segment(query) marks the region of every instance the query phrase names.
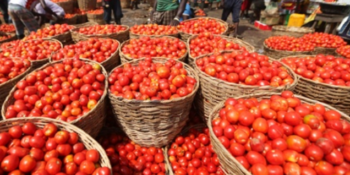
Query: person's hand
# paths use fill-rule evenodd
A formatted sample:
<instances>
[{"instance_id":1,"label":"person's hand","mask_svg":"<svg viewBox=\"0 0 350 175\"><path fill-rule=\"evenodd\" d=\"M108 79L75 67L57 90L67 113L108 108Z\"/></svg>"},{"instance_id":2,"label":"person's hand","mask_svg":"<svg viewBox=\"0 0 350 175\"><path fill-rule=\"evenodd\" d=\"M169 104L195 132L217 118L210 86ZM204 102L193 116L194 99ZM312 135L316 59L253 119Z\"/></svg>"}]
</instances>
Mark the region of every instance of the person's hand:
<instances>
[{"instance_id":1,"label":"person's hand","mask_svg":"<svg viewBox=\"0 0 350 175\"><path fill-rule=\"evenodd\" d=\"M172 26L176 26L180 24L181 23L177 20L173 19L171 23L169 24Z\"/></svg>"}]
</instances>

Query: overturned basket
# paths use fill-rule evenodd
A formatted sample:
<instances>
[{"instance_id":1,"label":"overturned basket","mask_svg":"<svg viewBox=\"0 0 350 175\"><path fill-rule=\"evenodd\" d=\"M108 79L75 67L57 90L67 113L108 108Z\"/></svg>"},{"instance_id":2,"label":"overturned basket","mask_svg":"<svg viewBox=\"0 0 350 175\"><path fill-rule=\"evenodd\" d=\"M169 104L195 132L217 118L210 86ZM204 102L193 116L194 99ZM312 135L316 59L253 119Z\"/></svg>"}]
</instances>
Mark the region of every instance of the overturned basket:
<instances>
[{"instance_id":1,"label":"overturned basket","mask_svg":"<svg viewBox=\"0 0 350 175\"><path fill-rule=\"evenodd\" d=\"M80 40L85 40L92 37L105 38L109 38L117 40L122 43L123 42L129 39L129 27L125 25L121 25L127 29L125 30L117 33L105 34L85 35L81 33L79 33L79 29L86 27L95 26L93 25L89 25L87 26L83 26L77 27L71 30L72 34L72 37L75 42L82 41ZM93 24L98 25L98 23L94 22L92 22Z\"/></svg>"},{"instance_id":2,"label":"overturned basket","mask_svg":"<svg viewBox=\"0 0 350 175\"><path fill-rule=\"evenodd\" d=\"M277 60L284 57L296 55L312 55L314 51L290 51L276 50L269 47L265 44L265 42L263 43L264 49L264 54L274 59L278 59Z\"/></svg>"},{"instance_id":3,"label":"overturned basket","mask_svg":"<svg viewBox=\"0 0 350 175\"><path fill-rule=\"evenodd\" d=\"M104 88L104 93L94 108L87 113L81 117L71 122L70 123L80 128L93 137L97 136L98 133L103 126L105 118L105 98L107 93L107 89L108 83L106 78ZM15 100L14 98L14 94L17 88L13 87L12 89L5 100L2 106L2 110L1 112L3 120L8 121L5 117L5 115L7 107L13 104ZM43 69L56 63L60 63L63 61L58 61L46 64L39 68L33 71L38 71ZM82 59L85 63L92 64L98 64L98 63L90 60ZM104 68L103 69L101 65L103 75L107 78L107 73ZM27 74L22 80L26 79L30 74Z\"/></svg>"},{"instance_id":4,"label":"overturned basket","mask_svg":"<svg viewBox=\"0 0 350 175\"><path fill-rule=\"evenodd\" d=\"M130 100L118 97L109 92L109 96L113 109L114 115L118 123L130 139L136 143L143 146L152 146L161 147L169 144L182 129L185 125L188 119L191 107L195 94L198 89L199 83L197 82L192 93L186 96L170 100L149 100L145 101L139 100ZM184 67L187 71L189 76L194 77L198 82L198 76L190 66L184 64ZM153 58L153 61L159 63L164 63L168 60L161 58ZM130 63L130 64L135 65L141 60L137 60ZM122 65L118 67L124 66Z\"/></svg>"},{"instance_id":5,"label":"overturned basket","mask_svg":"<svg viewBox=\"0 0 350 175\"><path fill-rule=\"evenodd\" d=\"M221 102L215 106L212 112L209 117L207 124L209 128L210 138L214 150L217 154L221 164L222 168L226 171L228 175L251 175L251 173L242 166L231 154L221 143L214 133L213 130L212 124L212 120L213 120L219 117L219 113L220 111L224 106L225 101ZM267 93L263 94L249 95L243 96L239 96L235 98L238 99L245 98L243 99L252 98L257 98L258 100L270 98L273 95L281 95L278 93ZM336 109L326 104L316 101L307 98L302 96L294 95L295 97L300 99L302 103L315 104L322 104L328 110L335 110L337 111ZM350 120L349 116L339 111L338 112L341 114L342 118L349 122Z\"/></svg>"}]
</instances>

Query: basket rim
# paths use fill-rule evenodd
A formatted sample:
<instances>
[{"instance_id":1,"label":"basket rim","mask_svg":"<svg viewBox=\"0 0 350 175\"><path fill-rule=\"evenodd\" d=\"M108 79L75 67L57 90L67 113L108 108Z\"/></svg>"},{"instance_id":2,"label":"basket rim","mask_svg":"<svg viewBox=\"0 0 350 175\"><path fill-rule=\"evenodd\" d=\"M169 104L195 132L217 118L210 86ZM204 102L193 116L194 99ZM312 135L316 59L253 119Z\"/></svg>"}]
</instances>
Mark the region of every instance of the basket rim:
<instances>
[{"instance_id":1,"label":"basket rim","mask_svg":"<svg viewBox=\"0 0 350 175\"><path fill-rule=\"evenodd\" d=\"M311 33L315 32L315 29L314 29L307 27L297 27L289 26L279 25L275 25L277 26L272 26L272 29L278 31L285 31L290 32L290 30L287 30L291 28L300 29L300 30L294 31L292 32L297 33ZM305 30L306 31L299 31L301 30Z\"/></svg>"},{"instance_id":2,"label":"basket rim","mask_svg":"<svg viewBox=\"0 0 350 175\"><path fill-rule=\"evenodd\" d=\"M266 41L266 38L265 40L263 43L264 48L272 51L279 52L289 53L302 54L310 53L316 50L316 47L314 47L314 49L310 51L292 51L280 50L274 49L266 45L265 41Z\"/></svg>"},{"instance_id":3,"label":"basket rim","mask_svg":"<svg viewBox=\"0 0 350 175\"><path fill-rule=\"evenodd\" d=\"M218 81L218 82L223 84L227 84L230 86L237 86L243 88L257 88L262 90L267 89L265 90L274 89L279 89L284 90L282 89L287 89L290 87L296 86L298 81L299 81L299 77L297 75L293 70L283 63L279 61L269 57L269 61L270 63L273 61L279 62L282 66L288 70L288 73L291 73L291 75L293 79L294 80L292 84L287 84L289 85L275 87L271 86L259 86L247 85L235 83L230 82L219 79L208 75L204 72L199 69L196 63L196 60L208 56L212 55L214 53L204 55L194 58L194 68L195 70L201 78L201 75L205 76L206 79L210 79L210 81ZM223 51L218 53L222 54L225 53L240 52L238 51Z\"/></svg>"},{"instance_id":4,"label":"basket rim","mask_svg":"<svg viewBox=\"0 0 350 175\"><path fill-rule=\"evenodd\" d=\"M205 17L197 17L186 20L183 22L189 21L193 21L199 19L209 19L214 20L224 25L225 27L225 31L220 34L220 35L224 35L226 32L227 34L227 32L229 28L227 22L226 22L222 20L217 18L204 16ZM194 34L193 34L181 31L180 28L179 30L177 26L177 30L178 30L180 34L182 33L190 35L196 35Z\"/></svg>"},{"instance_id":5,"label":"basket rim","mask_svg":"<svg viewBox=\"0 0 350 175\"><path fill-rule=\"evenodd\" d=\"M11 79L1 84L0 85L0 89L4 86L8 84L13 83L13 82L18 80L19 78L20 77L26 74L27 74L32 71L33 65L31 61L28 62L30 62L30 66L22 73ZM7 58L13 60L15 60L13 59L18 60L15 58Z\"/></svg>"},{"instance_id":6,"label":"basket rim","mask_svg":"<svg viewBox=\"0 0 350 175\"><path fill-rule=\"evenodd\" d=\"M136 26L135 24L134 26L130 27L130 34L136 35L139 36L145 36L158 37L165 36L178 35L179 33L179 32L175 26L175 28L177 32L178 33L172 34L168 34L154 35L139 34L137 34L131 31L132 28ZM140 26L146 26L150 24L140 24L142 25L137 25ZM157 25L160 26L168 26L166 25Z\"/></svg>"},{"instance_id":7,"label":"basket rim","mask_svg":"<svg viewBox=\"0 0 350 175\"><path fill-rule=\"evenodd\" d=\"M75 26L70 24L66 24L66 25L74 27L73 28L61 34L56 35L48 37L36 38L37 39L54 39L59 36L63 35L67 35L71 33L69 32L76 27ZM44 29L49 28L51 25L48 26L41 29ZM36 40L34 39L25 39L28 40ZM30 36L31 35L27 36L26 38Z\"/></svg>"},{"instance_id":8,"label":"basket rim","mask_svg":"<svg viewBox=\"0 0 350 175\"><path fill-rule=\"evenodd\" d=\"M105 78L104 83L105 83L104 88L104 92L103 94L98 101L94 108L93 108L82 116L72 121L66 123L68 123L73 124L78 122L84 118L89 115L95 110L97 106L101 104L101 103L107 95L107 93L108 83L107 78ZM16 86L14 86L9 93L5 99L3 104L1 108L2 120L5 121L10 119L6 119L5 114L6 111L5 106L5 102L7 102L12 95L13 97L13 93L17 90ZM59 60L54 62L49 62L38 68L34 70L30 73L23 77L21 80L25 80L30 74L36 71L41 70L49 66L59 63L63 62L63 60ZM108 77L107 74L107 72L103 66L99 63L95 61L82 58L78 59L88 64L98 64L101 68L101 73L106 77ZM25 117L20 117L23 118Z\"/></svg>"},{"instance_id":9,"label":"basket rim","mask_svg":"<svg viewBox=\"0 0 350 175\"><path fill-rule=\"evenodd\" d=\"M330 88L342 89L346 90L350 90L350 87L346 86L340 86L332 85L324 83L314 81L310 79L305 78L302 76L296 73L292 70L296 75L297 77L298 75L299 79L305 80L305 81L321 85L326 86ZM310 57L314 57L317 55L296 55L292 56L282 57L280 60L282 61L283 59L294 58L301 58ZM288 68L290 67L286 65Z\"/></svg>"},{"instance_id":10,"label":"basket rim","mask_svg":"<svg viewBox=\"0 0 350 175\"><path fill-rule=\"evenodd\" d=\"M119 100L121 100L125 102L133 102L155 104L163 104L172 103L176 101L181 101L187 98L189 98L197 93L197 89L198 90L200 85L199 81L199 77L195 70L185 63L177 60L174 61L179 62L181 62L186 70L187 71L191 70L194 74L194 77L193 77L196 81L196 83L192 92L183 97L181 97L169 100L147 100L127 99L120 97L115 96L114 94L110 92L109 85L109 81L108 84L108 92L109 96ZM108 75L108 77L113 73L115 69L123 67L126 64L138 64L138 62L142 61L146 58L140 58L140 59L125 63L118 66L112 69ZM165 62L170 59L157 57L152 57L152 61L155 61L156 59L156 62L165 63Z\"/></svg>"}]
</instances>

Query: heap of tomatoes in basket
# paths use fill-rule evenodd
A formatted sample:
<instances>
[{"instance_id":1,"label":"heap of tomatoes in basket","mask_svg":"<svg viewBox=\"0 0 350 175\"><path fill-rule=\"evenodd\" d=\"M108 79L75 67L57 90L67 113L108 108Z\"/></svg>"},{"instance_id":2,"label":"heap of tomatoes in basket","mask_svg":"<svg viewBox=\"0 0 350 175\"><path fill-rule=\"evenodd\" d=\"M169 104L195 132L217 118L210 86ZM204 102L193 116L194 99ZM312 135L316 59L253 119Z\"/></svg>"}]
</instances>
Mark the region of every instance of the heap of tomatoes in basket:
<instances>
[{"instance_id":1,"label":"heap of tomatoes in basket","mask_svg":"<svg viewBox=\"0 0 350 175\"><path fill-rule=\"evenodd\" d=\"M340 47L335 51L342 56L344 56L346 58L350 58L350 45L348 45Z\"/></svg>"},{"instance_id":2,"label":"heap of tomatoes in basket","mask_svg":"<svg viewBox=\"0 0 350 175\"><path fill-rule=\"evenodd\" d=\"M307 39L291 37L292 36L272 36L274 37L270 37L264 41L265 45L270 48L273 49L277 50L290 51L296 51L300 52L305 51L313 51L315 48L315 44L311 42Z\"/></svg>"},{"instance_id":3,"label":"heap of tomatoes in basket","mask_svg":"<svg viewBox=\"0 0 350 175\"><path fill-rule=\"evenodd\" d=\"M23 60L4 58L0 58L0 85L16 77L24 72L29 68L31 64L29 61L30 60Z\"/></svg>"},{"instance_id":4,"label":"heap of tomatoes in basket","mask_svg":"<svg viewBox=\"0 0 350 175\"><path fill-rule=\"evenodd\" d=\"M43 129L37 128L37 126L29 122L21 126L17 125L13 126L7 131L0 133L0 159L1 165L0 174L18 175L22 174L43 175L110 175L111 173L110 169L106 167L100 167L99 163L100 155L98 151L94 149L87 150L83 143L79 141L79 137L77 133L64 130L59 130L55 124L50 123L45 125Z\"/></svg>"},{"instance_id":5,"label":"heap of tomatoes in basket","mask_svg":"<svg viewBox=\"0 0 350 175\"><path fill-rule=\"evenodd\" d=\"M248 85L267 86L272 86L276 87L280 86L284 86L288 84L292 84L294 81L292 76L288 72L288 71L280 62L276 61L269 62L269 57L255 53L242 52L244 53L236 52L232 52L230 53L218 53L208 56L203 57L196 60L196 63L199 69L208 75L231 83L236 83Z\"/></svg>"},{"instance_id":6,"label":"heap of tomatoes in basket","mask_svg":"<svg viewBox=\"0 0 350 175\"><path fill-rule=\"evenodd\" d=\"M0 31L2 32L9 33L17 31L15 30L15 26L12 24L1 24L0 27Z\"/></svg>"},{"instance_id":7,"label":"heap of tomatoes in basket","mask_svg":"<svg viewBox=\"0 0 350 175\"><path fill-rule=\"evenodd\" d=\"M74 26L66 24L56 24L42 29L38 29L37 32L33 32L27 37L25 38L29 40L32 39L48 38L62 34L63 34L70 31L70 30L74 28Z\"/></svg>"},{"instance_id":8,"label":"heap of tomatoes in basket","mask_svg":"<svg viewBox=\"0 0 350 175\"><path fill-rule=\"evenodd\" d=\"M226 32L227 28L223 23L221 23L214 19L206 18L196 18L198 19L186 20L180 23L181 24L177 26L177 29L182 32L190 34L199 34L205 32L209 32L213 34L222 34Z\"/></svg>"},{"instance_id":9,"label":"heap of tomatoes in basket","mask_svg":"<svg viewBox=\"0 0 350 175\"><path fill-rule=\"evenodd\" d=\"M312 33L304 35L302 38L303 39L312 43L315 44L316 47L331 48L337 48L346 45L346 42L339 36L331 34L314 32L316 33Z\"/></svg>"},{"instance_id":10,"label":"heap of tomatoes in basket","mask_svg":"<svg viewBox=\"0 0 350 175\"><path fill-rule=\"evenodd\" d=\"M0 41L5 40L10 38L10 36L6 35L4 36L0 36Z\"/></svg>"},{"instance_id":11,"label":"heap of tomatoes in basket","mask_svg":"<svg viewBox=\"0 0 350 175\"><path fill-rule=\"evenodd\" d=\"M294 72L303 77L317 82L324 83L332 85L345 86L350 86L350 59L336 58L334 56L328 55L327 56L319 54L315 56L310 56L302 58L295 57L287 58L283 59L282 62L289 66Z\"/></svg>"},{"instance_id":12,"label":"heap of tomatoes in basket","mask_svg":"<svg viewBox=\"0 0 350 175\"><path fill-rule=\"evenodd\" d=\"M130 28L130 32L134 34L145 35L164 35L177 34L178 32L174 26L163 25L151 24L148 24L144 25L136 25Z\"/></svg>"},{"instance_id":13,"label":"heap of tomatoes in basket","mask_svg":"<svg viewBox=\"0 0 350 175\"><path fill-rule=\"evenodd\" d=\"M218 118L213 119L212 124L215 135L224 147L235 157L238 162L255 175L265 175L272 174L276 175L289 174L327 175L336 174L349 174L350 170L350 126L349 122L341 118L341 114L335 110L327 109L323 104L311 104L305 103L294 95L291 91L285 91L280 95L274 95L269 98L261 99L252 98L246 99L228 99L225 103L225 107L220 110Z\"/></svg>"},{"instance_id":14,"label":"heap of tomatoes in basket","mask_svg":"<svg viewBox=\"0 0 350 175\"><path fill-rule=\"evenodd\" d=\"M149 100L166 100L178 98L187 96L193 92L197 83L195 78L189 75L182 62L178 62L172 59L167 60L165 63L158 63L154 61L150 58L147 58L134 65L130 63L125 63L122 67L118 67L114 69L108 78L109 84L109 88L112 94L118 97L122 97L126 99Z\"/></svg>"},{"instance_id":15,"label":"heap of tomatoes in basket","mask_svg":"<svg viewBox=\"0 0 350 175\"><path fill-rule=\"evenodd\" d=\"M117 25L107 24L109 25L96 25L87 27L83 27L78 29L78 32L87 35L98 35L103 34L101 35L108 34L109 34L121 32L126 30L126 28L125 26Z\"/></svg>"},{"instance_id":16,"label":"heap of tomatoes in basket","mask_svg":"<svg viewBox=\"0 0 350 175\"><path fill-rule=\"evenodd\" d=\"M149 148L138 145L133 142L126 136L112 131L108 135L104 135L99 141L105 150L109 158L112 165L112 170L114 174L125 175L141 174L144 175L165 175L166 171L163 152L162 148L149 147Z\"/></svg>"},{"instance_id":17,"label":"heap of tomatoes in basket","mask_svg":"<svg viewBox=\"0 0 350 175\"><path fill-rule=\"evenodd\" d=\"M98 64L91 64L78 60L65 59L62 63L56 63L39 70L37 70L29 74L25 79L18 82L15 87L16 88L13 94L15 100L13 104L9 105L6 109L5 117L8 119L17 117L40 116L52 118L70 122L84 115L95 107L105 92L105 77L101 71L101 66Z\"/></svg>"}]
</instances>

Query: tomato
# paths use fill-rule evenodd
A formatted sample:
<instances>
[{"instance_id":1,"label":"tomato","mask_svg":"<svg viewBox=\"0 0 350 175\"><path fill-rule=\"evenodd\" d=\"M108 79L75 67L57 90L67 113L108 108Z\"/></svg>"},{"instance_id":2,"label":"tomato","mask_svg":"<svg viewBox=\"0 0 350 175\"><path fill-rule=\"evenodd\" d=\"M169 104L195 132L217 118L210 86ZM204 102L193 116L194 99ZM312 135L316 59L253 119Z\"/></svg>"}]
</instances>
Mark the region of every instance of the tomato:
<instances>
[{"instance_id":1,"label":"tomato","mask_svg":"<svg viewBox=\"0 0 350 175\"><path fill-rule=\"evenodd\" d=\"M329 163L325 161L321 161L317 162L317 163L314 168L317 174L320 175L332 174L334 170L333 166Z\"/></svg>"},{"instance_id":2,"label":"tomato","mask_svg":"<svg viewBox=\"0 0 350 175\"><path fill-rule=\"evenodd\" d=\"M284 157L282 151L278 150L269 150L271 151L267 151L266 156L267 161L271 164L274 165L283 165L284 163Z\"/></svg>"},{"instance_id":3,"label":"tomato","mask_svg":"<svg viewBox=\"0 0 350 175\"><path fill-rule=\"evenodd\" d=\"M267 165L261 164L254 164L251 168L251 170L252 174L257 175L267 175L269 174L268 169L266 166Z\"/></svg>"},{"instance_id":4,"label":"tomato","mask_svg":"<svg viewBox=\"0 0 350 175\"><path fill-rule=\"evenodd\" d=\"M31 135L33 135L35 132L37 128L33 123L28 123L30 122L26 123L22 126L22 130L24 134Z\"/></svg>"},{"instance_id":5,"label":"tomato","mask_svg":"<svg viewBox=\"0 0 350 175\"><path fill-rule=\"evenodd\" d=\"M271 175L283 175L283 168L281 166L273 165L269 165L267 166L268 172L268 174Z\"/></svg>"},{"instance_id":6,"label":"tomato","mask_svg":"<svg viewBox=\"0 0 350 175\"><path fill-rule=\"evenodd\" d=\"M292 136L288 136L286 141L287 141L288 148L294 150L298 152L300 152L304 151L306 147L306 143L304 139L300 137L295 135L290 135Z\"/></svg>"},{"instance_id":7,"label":"tomato","mask_svg":"<svg viewBox=\"0 0 350 175\"><path fill-rule=\"evenodd\" d=\"M314 161L318 161L322 160L322 159L324 155L324 154L321 148L315 145L316 144L312 144L306 148L304 154L305 152L305 154L309 159Z\"/></svg>"},{"instance_id":8,"label":"tomato","mask_svg":"<svg viewBox=\"0 0 350 175\"><path fill-rule=\"evenodd\" d=\"M266 165L266 158L265 160L264 156L257 152L253 151L249 151L246 155L246 157L249 163L252 165L260 163L261 164Z\"/></svg>"},{"instance_id":9,"label":"tomato","mask_svg":"<svg viewBox=\"0 0 350 175\"><path fill-rule=\"evenodd\" d=\"M337 148L343 145L344 145L344 139L339 132L336 131L331 129L325 129L327 130L323 133L325 138L326 138L332 141L334 145L335 148Z\"/></svg>"},{"instance_id":10,"label":"tomato","mask_svg":"<svg viewBox=\"0 0 350 175\"><path fill-rule=\"evenodd\" d=\"M9 133L5 132L1 133L0 134L0 145L3 146L7 145L10 141L11 139L11 135Z\"/></svg>"},{"instance_id":11,"label":"tomato","mask_svg":"<svg viewBox=\"0 0 350 175\"><path fill-rule=\"evenodd\" d=\"M46 171L50 174L56 174L60 172L62 165L62 163L60 159L56 158L50 158L47 162L45 168Z\"/></svg>"},{"instance_id":12,"label":"tomato","mask_svg":"<svg viewBox=\"0 0 350 175\"><path fill-rule=\"evenodd\" d=\"M22 128L19 126L14 126L9 129L9 134L10 134L12 138L20 138L21 137L23 132L22 133Z\"/></svg>"},{"instance_id":13,"label":"tomato","mask_svg":"<svg viewBox=\"0 0 350 175\"><path fill-rule=\"evenodd\" d=\"M79 170L84 173L88 174L92 174L95 170L95 164L94 166L93 162L87 160L83 160L85 161L81 162Z\"/></svg>"},{"instance_id":14,"label":"tomato","mask_svg":"<svg viewBox=\"0 0 350 175\"><path fill-rule=\"evenodd\" d=\"M1 163L1 167L4 171L9 172L10 172L16 169L17 167L18 169L19 163L20 161L18 157L14 155L9 155L7 156L3 159Z\"/></svg>"},{"instance_id":15,"label":"tomato","mask_svg":"<svg viewBox=\"0 0 350 175\"><path fill-rule=\"evenodd\" d=\"M284 164L284 172L285 174L296 175L300 174L301 170L301 169L299 165L295 163L287 162L288 163Z\"/></svg>"},{"instance_id":16,"label":"tomato","mask_svg":"<svg viewBox=\"0 0 350 175\"><path fill-rule=\"evenodd\" d=\"M333 151L325 156L325 160L334 165L339 165L343 163L344 162L344 158L342 153L339 151L335 149Z\"/></svg>"},{"instance_id":17,"label":"tomato","mask_svg":"<svg viewBox=\"0 0 350 175\"><path fill-rule=\"evenodd\" d=\"M96 163L99 161L100 157L99 152L98 154L97 150L93 149L89 150L88 150L86 154L86 160Z\"/></svg>"},{"instance_id":18,"label":"tomato","mask_svg":"<svg viewBox=\"0 0 350 175\"><path fill-rule=\"evenodd\" d=\"M20 162L19 164L19 168L21 172L26 172L26 173L30 172L36 167L36 163L35 159L28 155L24 157L23 157Z\"/></svg>"}]
</instances>

